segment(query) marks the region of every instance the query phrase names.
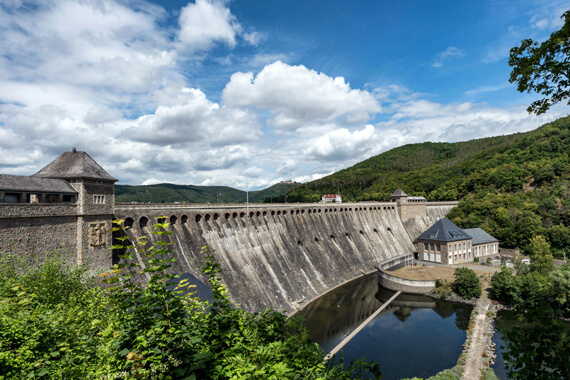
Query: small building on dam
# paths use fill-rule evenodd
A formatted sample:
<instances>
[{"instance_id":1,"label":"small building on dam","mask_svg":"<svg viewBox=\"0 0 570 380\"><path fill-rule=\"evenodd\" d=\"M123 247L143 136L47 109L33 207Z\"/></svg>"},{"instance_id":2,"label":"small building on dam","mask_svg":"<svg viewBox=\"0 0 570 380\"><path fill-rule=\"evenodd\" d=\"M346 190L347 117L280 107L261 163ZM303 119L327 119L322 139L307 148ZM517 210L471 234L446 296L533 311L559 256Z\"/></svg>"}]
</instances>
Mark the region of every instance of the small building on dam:
<instances>
[{"instance_id":1,"label":"small building on dam","mask_svg":"<svg viewBox=\"0 0 570 380\"><path fill-rule=\"evenodd\" d=\"M169 271L182 274L188 272L205 282L200 266L205 254L201 249L206 245L221 265L221 277L234 303L249 311L257 311L268 308L291 313L300 308L300 299L308 302L340 284L373 271L384 263L396 264L415 251L414 240L425 230L447 214L458 202L428 202L422 197L409 197L401 190L395 191L391 202L269 204L114 204L114 187L116 180L85 152L73 150L64 153L37 173L29 177L0 174L0 253L42 256L46 251L62 248L75 253L78 261L86 263L95 270L104 270L113 264L111 224L114 219L122 219L129 228L127 232L134 241L141 236L148 236L151 242L157 237L151 234L153 224L160 217L166 217L174 234L168 236L176 259ZM140 256L135 252L136 259L144 265Z\"/></svg>"}]
</instances>

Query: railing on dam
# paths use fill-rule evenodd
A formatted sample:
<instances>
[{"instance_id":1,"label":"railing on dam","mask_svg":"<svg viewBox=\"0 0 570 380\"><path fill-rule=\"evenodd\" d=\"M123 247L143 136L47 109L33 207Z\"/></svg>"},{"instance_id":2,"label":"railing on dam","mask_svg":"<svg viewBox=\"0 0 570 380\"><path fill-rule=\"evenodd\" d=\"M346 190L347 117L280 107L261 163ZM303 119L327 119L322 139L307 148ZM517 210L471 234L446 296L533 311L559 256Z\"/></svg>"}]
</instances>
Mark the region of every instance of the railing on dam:
<instances>
[{"instance_id":1,"label":"railing on dam","mask_svg":"<svg viewBox=\"0 0 570 380\"><path fill-rule=\"evenodd\" d=\"M360 212L369 211L376 212L383 211L396 212L396 204L392 202L363 202L361 203L283 203L261 204L252 203L248 204L123 204L115 204L115 215L120 218L134 218L163 216L171 219L170 223L175 223L180 217L181 223L186 223L189 219L193 219L197 222L224 219L237 219L272 216L299 215L322 215L352 212Z\"/></svg>"},{"instance_id":2,"label":"railing on dam","mask_svg":"<svg viewBox=\"0 0 570 380\"><path fill-rule=\"evenodd\" d=\"M248 205L247 203L225 203L221 204L203 203L187 203L183 204L167 203L124 203L120 204L115 204L115 209L118 210L160 209L167 209L171 208L182 209L237 209L246 208ZM396 204L393 202L368 202L348 203L343 203L248 203L250 208L263 208L267 209L274 208L338 208L356 208L361 209L365 207L388 207L395 208Z\"/></svg>"}]
</instances>

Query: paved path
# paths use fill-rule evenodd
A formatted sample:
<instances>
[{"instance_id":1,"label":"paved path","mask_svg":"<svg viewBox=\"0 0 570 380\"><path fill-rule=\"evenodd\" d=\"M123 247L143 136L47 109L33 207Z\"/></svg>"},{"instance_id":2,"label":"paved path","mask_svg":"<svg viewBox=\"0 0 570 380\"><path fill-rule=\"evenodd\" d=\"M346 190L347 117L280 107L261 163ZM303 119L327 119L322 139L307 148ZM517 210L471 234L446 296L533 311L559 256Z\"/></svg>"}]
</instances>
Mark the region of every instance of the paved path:
<instances>
[{"instance_id":1,"label":"paved path","mask_svg":"<svg viewBox=\"0 0 570 380\"><path fill-rule=\"evenodd\" d=\"M487 289L484 289L475 308L478 313L475 318L475 324L472 331L471 343L466 360L465 368L461 380L471 380L480 379L481 375L480 369L483 368L483 354L486 345L485 334L485 329L486 313L489 309L490 303L487 292Z\"/></svg>"}]
</instances>

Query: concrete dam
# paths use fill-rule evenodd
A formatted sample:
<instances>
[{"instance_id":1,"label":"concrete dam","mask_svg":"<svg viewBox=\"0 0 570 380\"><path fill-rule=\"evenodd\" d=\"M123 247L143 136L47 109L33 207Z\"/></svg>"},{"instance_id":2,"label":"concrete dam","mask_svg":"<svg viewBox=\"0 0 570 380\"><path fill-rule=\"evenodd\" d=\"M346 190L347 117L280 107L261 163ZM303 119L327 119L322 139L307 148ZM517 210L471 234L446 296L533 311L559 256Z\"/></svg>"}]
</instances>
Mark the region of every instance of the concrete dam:
<instances>
[{"instance_id":1,"label":"concrete dam","mask_svg":"<svg viewBox=\"0 0 570 380\"><path fill-rule=\"evenodd\" d=\"M375 270L375 265L384 268L398 264L403 257L414 252L413 239L450 211L459 202L428 202L422 197L407 196L400 188L391 196L392 202L277 204L222 204L115 204L114 178L85 152L73 150L61 155L37 173L29 177L0 174L0 252L36 258L51 250L62 249L75 255L78 262L87 264L95 271L106 271L118 258L108 248L113 244L112 219L124 219L132 241L142 236L156 239L150 232L160 216L171 223L173 234L168 236L177 259L170 271L180 274L189 273L204 281L200 268L202 247L209 246L221 266L221 278L226 285L234 303L249 311L257 311L268 308L291 313L300 308L302 299L307 303L340 284ZM141 260L139 252L135 252L136 259Z\"/></svg>"},{"instance_id":2,"label":"concrete dam","mask_svg":"<svg viewBox=\"0 0 570 380\"><path fill-rule=\"evenodd\" d=\"M416 217L411 204L407 205L407 218L403 221L400 202L380 203L317 204L225 205L116 205L114 211L117 218L124 219L126 225L131 226L127 233L135 240L141 236L148 236L153 240L157 238L151 233L155 222L163 216L170 222L173 233L170 237L177 260L169 270L179 274L189 272L201 280L206 280L200 271L201 248L208 245L221 265L221 278L228 289L233 302L248 311L259 311L267 308L292 313L301 308L300 299L307 303L340 284L375 270L374 266L390 259L411 254L415 251L412 241L418 234L452 209L458 202L424 202Z\"/></svg>"}]
</instances>

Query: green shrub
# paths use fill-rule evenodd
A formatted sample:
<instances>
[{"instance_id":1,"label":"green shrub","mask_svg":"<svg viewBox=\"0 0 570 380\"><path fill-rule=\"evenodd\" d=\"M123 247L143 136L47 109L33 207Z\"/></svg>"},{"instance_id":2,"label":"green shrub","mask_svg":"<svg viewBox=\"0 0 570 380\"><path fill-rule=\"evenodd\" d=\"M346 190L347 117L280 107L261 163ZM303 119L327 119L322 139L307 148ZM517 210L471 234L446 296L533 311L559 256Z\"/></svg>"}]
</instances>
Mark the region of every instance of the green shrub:
<instances>
[{"instance_id":1,"label":"green shrub","mask_svg":"<svg viewBox=\"0 0 570 380\"><path fill-rule=\"evenodd\" d=\"M441 279L437 279L436 282L436 288L434 289L434 293L441 299L445 299L451 295L452 291L451 284L446 281L441 281Z\"/></svg>"},{"instance_id":2,"label":"green shrub","mask_svg":"<svg viewBox=\"0 0 570 380\"><path fill-rule=\"evenodd\" d=\"M492 277L490 282L491 288L491 297L506 304L511 304L517 300L521 294L522 280L513 274L513 270L504 266L503 266L500 272L495 272Z\"/></svg>"},{"instance_id":3,"label":"green shrub","mask_svg":"<svg viewBox=\"0 0 570 380\"><path fill-rule=\"evenodd\" d=\"M476 298L480 297L482 290L481 285L477 276L473 270L465 267L455 268L454 275L455 279L452 285L453 291L462 297L467 299L475 297Z\"/></svg>"}]
</instances>

